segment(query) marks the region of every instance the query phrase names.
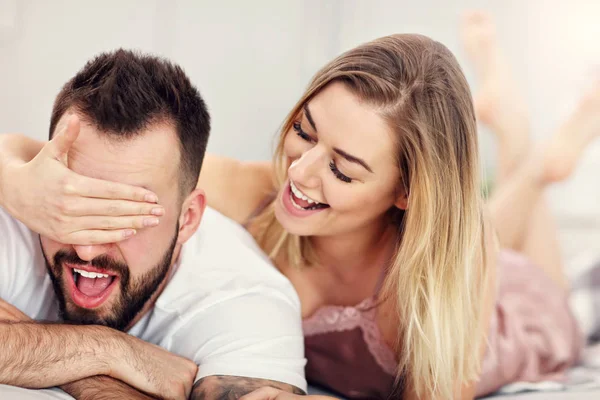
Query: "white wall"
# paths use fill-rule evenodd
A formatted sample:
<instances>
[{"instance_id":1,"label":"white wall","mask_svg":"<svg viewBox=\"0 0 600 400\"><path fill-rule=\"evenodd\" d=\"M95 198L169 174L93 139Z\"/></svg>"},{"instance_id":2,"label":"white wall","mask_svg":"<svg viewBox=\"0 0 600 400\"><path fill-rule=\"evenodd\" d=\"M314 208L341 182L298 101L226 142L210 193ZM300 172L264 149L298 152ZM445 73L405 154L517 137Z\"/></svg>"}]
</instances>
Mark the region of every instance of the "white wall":
<instances>
[{"instance_id":1,"label":"white wall","mask_svg":"<svg viewBox=\"0 0 600 400\"><path fill-rule=\"evenodd\" d=\"M224 1L113 0L100 2L82 1L0 0L0 119L0 132L20 131L41 139L47 137L47 129L53 100L62 85L94 54L120 47L141 49L169 57L181 64L198 87L209 106L213 119L213 131L209 146L211 151L243 159L266 159L270 157L274 135L285 116L299 96L316 68L331 56L321 50L330 48L325 44L332 35L329 23L335 2L328 5L317 1L288 0Z\"/></svg>"},{"instance_id":2,"label":"white wall","mask_svg":"<svg viewBox=\"0 0 600 400\"><path fill-rule=\"evenodd\" d=\"M461 13L468 8L479 7L490 11L496 19L500 43L509 57L531 110L533 136L540 141L548 137L566 115L589 80L589 72L600 65L600 0L488 0L412 0L284 0L224 1L114 0L98 2L86 1L0 0L0 132L20 131L41 139L46 137L52 101L61 86L95 53L120 47L136 48L170 57L184 67L207 101L213 117L213 131L208 150L242 159L267 159L270 155L274 137L281 122L316 70L335 55L364 41L395 32L416 32L428 35L444 43L457 55L473 88L478 88L459 42L458 25ZM596 176L600 161L600 144L599 140L588 152L572 180L550 191L551 205L561 220L563 245L571 252L587 248L600 255L600 180ZM488 167L494 162L493 137L482 129L482 146Z\"/></svg>"}]
</instances>

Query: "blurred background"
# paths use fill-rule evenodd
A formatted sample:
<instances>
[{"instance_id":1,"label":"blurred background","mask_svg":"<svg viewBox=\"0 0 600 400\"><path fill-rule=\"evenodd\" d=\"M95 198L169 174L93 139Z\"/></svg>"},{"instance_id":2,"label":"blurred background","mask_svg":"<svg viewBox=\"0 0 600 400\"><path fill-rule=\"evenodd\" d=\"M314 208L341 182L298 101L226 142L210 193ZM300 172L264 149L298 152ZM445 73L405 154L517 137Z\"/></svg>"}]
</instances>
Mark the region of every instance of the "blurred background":
<instances>
[{"instance_id":1,"label":"blurred background","mask_svg":"<svg viewBox=\"0 0 600 400\"><path fill-rule=\"evenodd\" d=\"M88 1L0 0L0 132L21 132L39 139L46 139L52 102L60 87L90 58L99 52L122 47L152 52L169 58L180 64L198 87L208 104L213 118L213 129L208 151L245 160L270 158L274 138L280 124L316 71L340 52L379 36L402 32L422 33L442 42L456 54L475 92L477 86L460 41L459 29L462 14L467 10L481 9L489 12L495 20L500 44L506 54L531 111L533 135L537 141L548 137L566 116L591 80L593 72L600 72L600 0L451 0L363 0L236 0L205 1L191 0L120 0ZM567 264L572 270L600 257L600 143L600 139L588 150L572 180L551 189L549 197L561 229L561 242ZM482 154L488 177L494 174L494 138L482 128L481 132Z\"/></svg>"}]
</instances>

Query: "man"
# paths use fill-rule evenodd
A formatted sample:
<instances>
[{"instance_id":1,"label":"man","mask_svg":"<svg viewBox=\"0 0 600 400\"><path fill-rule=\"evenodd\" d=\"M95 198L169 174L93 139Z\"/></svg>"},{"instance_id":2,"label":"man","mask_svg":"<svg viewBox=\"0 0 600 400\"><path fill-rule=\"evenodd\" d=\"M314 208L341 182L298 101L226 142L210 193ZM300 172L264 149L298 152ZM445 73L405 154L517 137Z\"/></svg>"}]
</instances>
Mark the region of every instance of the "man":
<instances>
[{"instance_id":1,"label":"man","mask_svg":"<svg viewBox=\"0 0 600 400\"><path fill-rule=\"evenodd\" d=\"M58 387L78 399L168 398L217 399L239 396L266 385L297 393L305 392L303 344L299 302L290 283L269 264L243 228L210 209L205 211L204 192L195 188L209 135L209 116L202 98L179 67L158 58L120 50L95 57L62 88L53 107L50 136L79 134L68 152L68 167L80 175L147 188L159 196L162 216L159 225L130 232L127 241L98 245L72 245L35 234L0 207L0 398L49 395L69 397L55 388L51 392L23 390Z\"/></svg>"}]
</instances>

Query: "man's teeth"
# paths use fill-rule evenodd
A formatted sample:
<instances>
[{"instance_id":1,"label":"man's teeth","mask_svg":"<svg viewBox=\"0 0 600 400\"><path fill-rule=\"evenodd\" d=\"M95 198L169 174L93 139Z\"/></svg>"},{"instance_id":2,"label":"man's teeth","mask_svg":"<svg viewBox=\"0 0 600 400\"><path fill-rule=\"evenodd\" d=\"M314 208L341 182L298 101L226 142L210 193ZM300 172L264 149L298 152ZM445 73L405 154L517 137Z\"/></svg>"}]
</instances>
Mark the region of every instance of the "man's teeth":
<instances>
[{"instance_id":1,"label":"man's teeth","mask_svg":"<svg viewBox=\"0 0 600 400\"><path fill-rule=\"evenodd\" d=\"M90 272L84 270L76 269L74 267L74 272L75 272L79 274L84 277L89 278L108 278L109 276L110 275L100 273Z\"/></svg>"},{"instance_id":2,"label":"man's teeth","mask_svg":"<svg viewBox=\"0 0 600 400\"><path fill-rule=\"evenodd\" d=\"M290 184L291 190L296 197L308 202L310 204L320 204L319 202L312 199L303 194L294 184L290 179ZM295 202L294 205L298 205Z\"/></svg>"}]
</instances>

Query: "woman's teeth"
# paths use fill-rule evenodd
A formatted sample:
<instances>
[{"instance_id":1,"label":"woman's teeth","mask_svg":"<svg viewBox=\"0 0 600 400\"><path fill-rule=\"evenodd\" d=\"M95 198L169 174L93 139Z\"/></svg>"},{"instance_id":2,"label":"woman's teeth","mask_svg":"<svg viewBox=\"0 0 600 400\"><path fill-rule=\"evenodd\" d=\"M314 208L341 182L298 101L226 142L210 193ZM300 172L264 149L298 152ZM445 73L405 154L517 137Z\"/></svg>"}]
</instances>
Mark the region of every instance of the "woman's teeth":
<instances>
[{"instance_id":1,"label":"woman's teeth","mask_svg":"<svg viewBox=\"0 0 600 400\"><path fill-rule=\"evenodd\" d=\"M302 210L314 210L327 207L326 205L310 198L304 194L296 187L292 181L290 181L290 186L291 190L290 197L292 204L295 208ZM307 202L311 206L307 207L303 207L296 203L294 196Z\"/></svg>"},{"instance_id":2,"label":"woman's teeth","mask_svg":"<svg viewBox=\"0 0 600 400\"><path fill-rule=\"evenodd\" d=\"M294 184L291 180L290 182L290 186L292 191L294 195L300 199L307 201L310 204L317 203L315 204L320 204L319 202L312 199L303 194Z\"/></svg>"},{"instance_id":3,"label":"woman's teeth","mask_svg":"<svg viewBox=\"0 0 600 400\"><path fill-rule=\"evenodd\" d=\"M314 205L316 206L307 207L305 208L297 204L294 199L294 195L292 194L290 194L290 198L293 206L298 209L301 210L314 210L324 208L319 206L322 204Z\"/></svg>"}]
</instances>

